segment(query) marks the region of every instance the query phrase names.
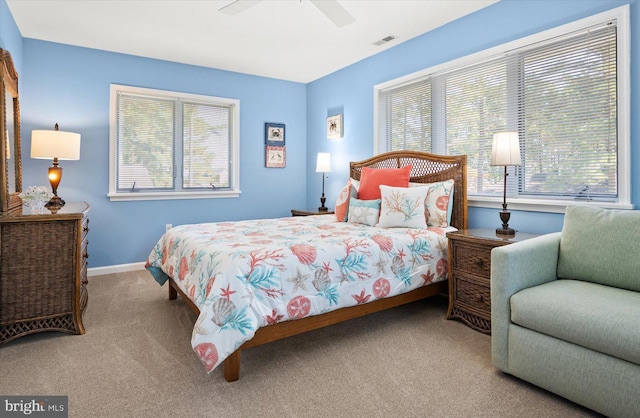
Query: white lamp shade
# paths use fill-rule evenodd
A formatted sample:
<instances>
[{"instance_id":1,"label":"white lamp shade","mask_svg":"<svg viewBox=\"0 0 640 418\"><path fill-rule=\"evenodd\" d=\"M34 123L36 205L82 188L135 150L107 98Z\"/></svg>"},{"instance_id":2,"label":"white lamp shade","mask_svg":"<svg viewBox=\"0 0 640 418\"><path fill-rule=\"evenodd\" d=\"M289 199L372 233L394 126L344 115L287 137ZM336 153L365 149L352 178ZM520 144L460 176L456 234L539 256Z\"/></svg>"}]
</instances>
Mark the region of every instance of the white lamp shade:
<instances>
[{"instance_id":1,"label":"white lamp shade","mask_svg":"<svg viewBox=\"0 0 640 418\"><path fill-rule=\"evenodd\" d=\"M331 166L330 153L318 153L317 157L317 161L316 172L322 172L324 173L331 172Z\"/></svg>"},{"instance_id":2,"label":"white lamp shade","mask_svg":"<svg viewBox=\"0 0 640 418\"><path fill-rule=\"evenodd\" d=\"M43 130L33 130L31 140L31 158L44 159L50 159L57 158L60 160L80 160L80 144L81 134L61 131Z\"/></svg>"},{"instance_id":3,"label":"white lamp shade","mask_svg":"<svg viewBox=\"0 0 640 418\"><path fill-rule=\"evenodd\" d=\"M519 144L518 132L498 132L494 134L491 161L491 166L512 166L521 165L521 158Z\"/></svg>"}]
</instances>

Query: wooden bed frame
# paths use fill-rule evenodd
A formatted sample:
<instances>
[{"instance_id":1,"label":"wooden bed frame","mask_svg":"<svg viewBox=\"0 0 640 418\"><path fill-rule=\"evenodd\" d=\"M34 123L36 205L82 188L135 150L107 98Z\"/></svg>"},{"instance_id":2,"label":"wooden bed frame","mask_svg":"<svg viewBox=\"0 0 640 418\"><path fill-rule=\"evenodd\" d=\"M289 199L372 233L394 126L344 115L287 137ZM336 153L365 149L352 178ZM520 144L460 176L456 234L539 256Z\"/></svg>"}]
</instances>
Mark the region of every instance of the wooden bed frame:
<instances>
[{"instance_id":1,"label":"wooden bed frame","mask_svg":"<svg viewBox=\"0 0 640 418\"><path fill-rule=\"evenodd\" d=\"M229 382L238 380L240 375L240 363L242 350L355 318L447 292L447 282L443 281L416 289L406 293L368 303L343 308L318 315L290 321L281 322L258 329L253 338L242 345L224 361L224 377ZM410 182L429 183L451 179L455 180L453 206L451 225L459 229L467 229L466 160L466 156L443 156L414 151L396 151L378 155L363 161L350 163L350 176L356 180L360 179L362 167L381 168L398 168L412 164ZM169 283L169 299L173 300L180 294L192 311L199 317L199 309L178 287L171 277Z\"/></svg>"}]
</instances>

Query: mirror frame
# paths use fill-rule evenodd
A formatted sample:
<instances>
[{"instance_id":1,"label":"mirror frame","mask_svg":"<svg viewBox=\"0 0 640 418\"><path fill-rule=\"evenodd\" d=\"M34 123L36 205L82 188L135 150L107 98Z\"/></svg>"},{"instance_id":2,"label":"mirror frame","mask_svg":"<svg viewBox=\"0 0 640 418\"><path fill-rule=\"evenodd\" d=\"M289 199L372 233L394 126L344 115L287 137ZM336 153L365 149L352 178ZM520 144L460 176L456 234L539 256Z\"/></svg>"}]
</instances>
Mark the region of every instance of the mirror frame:
<instances>
[{"instance_id":1,"label":"mirror frame","mask_svg":"<svg viewBox=\"0 0 640 418\"><path fill-rule=\"evenodd\" d=\"M7 143L3 138L0 142L0 216L20 215L22 211L22 202L18 194L22 191L22 166L21 151L20 128L20 115L18 85L18 75L13 63L10 53L6 50L0 49L0 133L4 138L4 133L7 128L6 118L7 112L5 105L7 102L7 95L12 98L13 108L13 112L14 154L11 158L15 158L15 192L10 193L8 168L7 159Z\"/></svg>"}]
</instances>

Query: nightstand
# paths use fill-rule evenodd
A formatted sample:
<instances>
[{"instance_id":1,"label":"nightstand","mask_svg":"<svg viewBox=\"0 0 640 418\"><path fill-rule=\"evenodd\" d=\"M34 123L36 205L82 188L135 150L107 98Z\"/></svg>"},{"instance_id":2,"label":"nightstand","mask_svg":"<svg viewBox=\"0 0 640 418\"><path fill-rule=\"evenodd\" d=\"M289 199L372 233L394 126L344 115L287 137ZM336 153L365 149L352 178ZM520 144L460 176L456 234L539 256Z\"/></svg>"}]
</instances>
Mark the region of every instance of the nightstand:
<instances>
[{"instance_id":1,"label":"nightstand","mask_svg":"<svg viewBox=\"0 0 640 418\"><path fill-rule=\"evenodd\" d=\"M292 216L306 216L321 215L332 214L336 213L334 211L330 209L327 211L320 211L317 209L307 209L303 210L293 209L291 211Z\"/></svg>"},{"instance_id":2,"label":"nightstand","mask_svg":"<svg viewBox=\"0 0 640 418\"><path fill-rule=\"evenodd\" d=\"M510 244L535 237L536 234L517 232L515 236L501 236L496 234L495 229L486 229L482 228L456 231L447 233L449 245L449 303L447 315L447 319L459 318L473 329L487 334L491 334L491 299L490 284L491 262L491 250L496 247Z\"/></svg>"}]
</instances>

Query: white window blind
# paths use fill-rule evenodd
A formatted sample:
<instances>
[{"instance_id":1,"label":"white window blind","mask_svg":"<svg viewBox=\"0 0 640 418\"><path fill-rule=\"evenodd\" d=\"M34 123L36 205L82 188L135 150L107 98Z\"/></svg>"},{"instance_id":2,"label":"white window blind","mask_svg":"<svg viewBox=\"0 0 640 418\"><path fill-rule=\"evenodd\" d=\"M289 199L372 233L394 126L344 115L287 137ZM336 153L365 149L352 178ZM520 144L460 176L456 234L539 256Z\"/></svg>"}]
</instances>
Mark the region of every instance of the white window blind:
<instances>
[{"instance_id":1,"label":"white window blind","mask_svg":"<svg viewBox=\"0 0 640 418\"><path fill-rule=\"evenodd\" d=\"M401 149L431 152L431 144L432 116L431 83L429 79L396 88L386 94L384 100L380 101L378 117L380 121L380 135L386 139L388 149L393 150Z\"/></svg>"},{"instance_id":2,"label":"white window blind","mask_svg":"<svg viewBox=\"0 0 640 418\"><path fill-rule=\"evenodd\" d=\"M230 108L226 106L217 106L192 103L184 103L183 108L183 188L229 188L230 121Z\"/></svg>"},{"instance_id":3,"label":"white window blind","mask_svg":"<svg viewBox=\"0 0 640 418\"><path fill-rule=\"evenodd\" d=\"M238 164L239 141L238 126L239 102L235 100L147 89L112 85L112 122L111 145L112 161L109 197L125 200L230 196L238 195Z\"/></svg>"},{"instance_id":4,"label":"white window blind","mask_svg":"<svg viewBox=\"0 0 640 418\"><path fill-rule=\"evenodd\" d=\"M123 94L118 94L117 133L118 141L117 168L118 190L134 190L165 189L172 190L174 186L174 175L173 168L175 156L174 147L175 115L175 105L173 101Z\"/></svg>"},{"instance_id":5,"label":"white window blind","mask_svg":"<svg viewBox=\"0 0 640 418\"><path fill-rule=\"evenodd\" d=\"M413 80L405 78L396 84L388 83L377 91L377 148L380 152L403 149L419 150L451 155L467 154L468 191L470 196L494 196L502 193L504 167L491 167L490 162L493 133L500 131L518 131L523 165L509 168L508 195L513 198L546 200L553 199L573 200L577 199L616 202L620 196L620 141L629 141L628 137L620 137L619 126L629 122L619 120L619 38L617 18L607 18L560 34L556 32L545 38L491 55L475 54L474 58L439 67L431 72L422 72Z\"/></svg>"},{"instance_id":6,"label":"white window blind","mask_svg":"<svg viewBox=\"0 0 640 418\"><path fill-rule=\"evenodd\" d=\"M617 84L616 25L612 22L563 40L531 50L522 57L522 75L521 108L519 118L525 150L520 189L521 193L531 195L573 196L586 199L597 198L617 198Z\"/></svg>"}]
</instances>

